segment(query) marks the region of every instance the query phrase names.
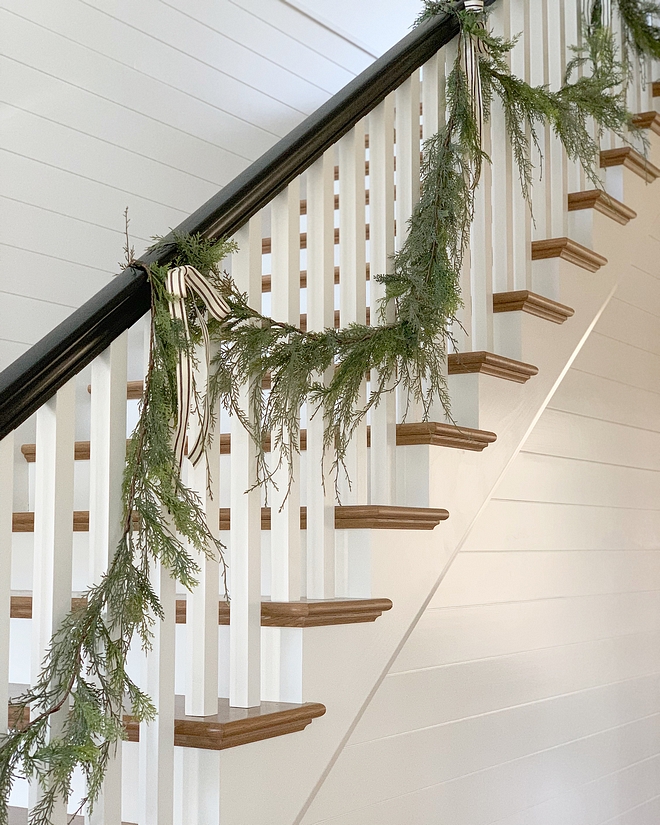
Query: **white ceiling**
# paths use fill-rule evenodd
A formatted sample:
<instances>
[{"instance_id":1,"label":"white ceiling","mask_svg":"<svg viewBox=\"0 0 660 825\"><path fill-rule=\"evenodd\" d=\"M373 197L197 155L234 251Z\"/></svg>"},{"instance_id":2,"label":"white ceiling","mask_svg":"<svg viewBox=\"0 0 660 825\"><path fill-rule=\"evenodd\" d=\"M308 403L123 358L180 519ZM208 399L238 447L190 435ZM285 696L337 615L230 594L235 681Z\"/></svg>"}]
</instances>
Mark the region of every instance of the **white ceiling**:
<instances>
[{"instance_id":1,"label":"white ceiling","mask_svg":"<svg viewBox=\"0 0 660 825\"><path fill-rule=\"evenodd\" d=\"M364 46L374 57L379 56L409 32L411 26L422 6L421 0L281 0L301 10L340 33L348 35L351 40Z\"/></svg>"}]
</instances>

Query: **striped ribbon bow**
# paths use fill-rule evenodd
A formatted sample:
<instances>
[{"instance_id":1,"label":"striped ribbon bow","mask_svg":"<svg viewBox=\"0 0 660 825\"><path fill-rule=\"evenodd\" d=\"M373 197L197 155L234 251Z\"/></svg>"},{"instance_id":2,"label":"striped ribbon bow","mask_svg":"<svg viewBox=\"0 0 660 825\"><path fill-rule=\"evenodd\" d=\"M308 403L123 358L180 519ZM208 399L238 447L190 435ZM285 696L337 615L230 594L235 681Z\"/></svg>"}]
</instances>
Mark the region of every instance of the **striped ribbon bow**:
<instances>
[{"instance_id":1,"label":"striped ribbon bow","mask_svg":"<svg viewBox=\"0 0 660 825\"><path fill-rule=\"evenodd\" d=\"M203 401L203 410L200 415L198 406L193 362L189 353L185 351L180 351L177 369L177 417L174 448L179 468L182 464L185 450L186 436L191 409L198 415L199 430L192 448L188 450L188 457L193 465L197 465L204 454L210 423L210 413L208 401L208 378L210 363L210 341L205 316L201 313L197 314L202 332L206 363L206 390ZM189 292L196 293L204 302L209 313L219 321L223 320L231 310L222 297L202 274L193 266L183 266L169 270L166 280L166 287L170 297L169 311L172 319L179 320L183 325L187 341L189 338L189 328L185 300Z\"/></svg>"},{"instance_id":2,"label":"striped ribbon bow","mask_svg":"<svg viewBox=\"0 0 660 825\"><path fill-rule=\"evenodd\" d=\"M611 0L594 0L592 7L592 22L593 20L593 12L600 10L600 22L602 27L607 28L611 28L612 22L612 4Z\"/></svg>"},{"instance_id":3,"label":"striped ribbon bow","mask_svg":"<svg viewBox=\"0 0 660 825\"><path fill-rule=\"evenodd\" d=\"M480 145L482 138L484 115L479 63L479 55L487 54L487 48L481 39L470 34L464 34L462 39L463 49L462 60L472 103L473 113L477 127ZM465 0L464 5L465 10L475 14L481 14L484 10L484 0Z\"/></svg>"}]
</instances>

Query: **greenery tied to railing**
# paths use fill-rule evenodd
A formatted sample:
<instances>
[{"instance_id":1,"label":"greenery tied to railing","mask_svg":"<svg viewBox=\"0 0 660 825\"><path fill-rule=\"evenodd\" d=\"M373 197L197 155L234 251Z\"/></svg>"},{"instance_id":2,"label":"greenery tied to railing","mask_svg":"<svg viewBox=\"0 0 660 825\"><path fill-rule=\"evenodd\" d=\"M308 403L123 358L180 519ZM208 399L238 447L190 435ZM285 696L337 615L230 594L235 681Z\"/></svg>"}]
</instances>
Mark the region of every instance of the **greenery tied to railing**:
<instances>
[{"instance_id":1,"label":"greenery tied to railing","mask_svg":"<svg viewBox=\"0 0 660 825\"><path fill-rule=\"evenodd\" d=\"M427 0L417 22L438 14L453 14L460 25L459 53L446 80L445 126L424 144L420 199L409 222L409 231L388 272L371 274L386 290L373 326L355 323L338 330L307 331L261 314L220 268L220 261L236 248L228 239L215 243L198 236L175 236L176 254L171 266L192 266L201 273L230 309L224 320L207 319L208 332L216 353L211 365L210 408L218 401L247 426L259 458L258 484L274 483L263 450L264 435L271 432L273 453L286 463L299 448L299 413L302 403L325 420L325 448L333 454L335 474L342 473L347 446L358 424L396 385L422 405L426 417L436 399L451 416L444 369L451 327L461 306L460 275L474 213L475 193L484 163L491 162L482 147L481 132L496 99L501 105L523 195L530 205L534 173L533 152L541 153L540 132L548 128L559 138L569 158L580 163L595 186L599 186L599 137L608 129L624 140L640 139L624 102L633 59L660 58L660 29L648 20L660 14L659 4L650 0L616 0L623 31L624 55L618 55L609 23L614 9L607 0L596 0L583 27L583 45L574 48L562 88L533 87L511 73L507 57L516 43L493 34L477 0L466 2L467 12L443 0ZM156 711L149 697L131 680L125 665L129 646L136 635L148 650L153 624L164 616L149 574L156 561L191 590L199 569L193 551L223 560L223 548L213 537L198 497L182 483L173 444L173 429L177 416L177 365L182 352L194 360L205 337L200 323L206 310L200 298L187 298L187 327L171 317L166 268L153 266L148 272L152 296L150 356L139 420L128 450L123 490L124 510L123 535L102 581L87 592L86 606L71 612L53 637L37 684L17 701L16 718L29 708L31 721L10 731L0 746L0 825L8 823L8 799L15 777L26 774L40 785L39 801L30 813L30 825L49 824L57 799L69 797L74 768L81 767L87 779L87 806L92 807L101 789L108 762L124 732L122 716L127 710L139 721L153 720ZM359 402L366 373L373 377L366 405ZM51 716L66 707L66 719L56 730L50 726ZM249 409L242 408L239 387L249 386ZM261 388L268 377L269 393Z\"/></svg>"}]
</instances>

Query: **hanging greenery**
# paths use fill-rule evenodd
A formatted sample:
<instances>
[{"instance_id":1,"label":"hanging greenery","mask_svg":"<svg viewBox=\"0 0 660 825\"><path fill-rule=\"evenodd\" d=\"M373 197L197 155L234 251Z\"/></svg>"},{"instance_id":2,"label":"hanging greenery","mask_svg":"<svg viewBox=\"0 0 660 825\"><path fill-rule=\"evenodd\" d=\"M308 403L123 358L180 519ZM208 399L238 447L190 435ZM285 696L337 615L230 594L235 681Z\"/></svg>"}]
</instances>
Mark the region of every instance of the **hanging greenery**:
<instances>
[{"instance_id":1,"label":"hanging greenery","mask_svg":"<svg viewBox=\"0 0 660 825\"><path fill-rule=\"evenodd\" d=\"M290 467L299 445L299 412L303 403L326 420L325 447L335 455L335 473L341 472L348 443L367 412L398 384L428 412L437 398L449 415L450 405L443 370L449 331L461 306L460 274L474 212L474 195L486 157L480 135L495 99L500 100L524 198L531 202L534 146L540 151L539 130L549 127L562 143L569 158L582 164L588 177L598 186L599 134L608 129L626 140L632 123L622 89L625 71L617 56L611 31L594 18L585 28L584 47L576 51L560 90L531 86L511 74L506 57L516 43L488 32L485 15L456 9L452 3L426 0L418 22L440 13L455 14L461 29L458 55L446 80L446 125L424 145L420 200L411 217L406 241L394 257L390 274L372 274L386 289L374 326L359 323L315 333L270 318L257 311L218 265L236 247L229 241L212 242L198 236L168 236L177 249L171 267L193 267L207 280L227 314L204 320L206 303L197 296L187 297L185 317L172 317L167 268L153 266L148 272L152 298L150 359L139 421L129 445L123 490L124 510L123 535L102 581L87 592L85 606L71 613L54 635L37 685L17 701L16 718L29 710L31 722L17 725L0 744L0 825L8 825L8 798L15 777L23 773L40 783L40 801L30 814L30 825L48 825L57 799L69 797L74 768L79 765L87 777L89 807L96 801L110 756L124 733L122 715L126 707L137 721L150 721L156 712L151 701L126 672L126 656L135 635L148 650L153 624L164 615L149 574L154 562L160 562L184 587L193 588L198 568L194 553L209 554L223 563L222 546L214 539L198 497L182 483L172 437L177 419L178 370L182 356L195 362L197 347L206 343L205 326L217 352L211 365L211 410L217 400L242 421L251 434L259 460L259 483L272 483L274 466L268 466L263 449L264 435L271 433L273 454ZM652 3L645 0L616 0L638 53L658 56L660 32L646 21ZM364 376L371 371L370 397L360 404ZM249 386L249 410L242 409L239 386ZM65 720L51 728L51 716L66 709ZM329 382L321 379L333 368Z\"/></svg>"}]
</instances>

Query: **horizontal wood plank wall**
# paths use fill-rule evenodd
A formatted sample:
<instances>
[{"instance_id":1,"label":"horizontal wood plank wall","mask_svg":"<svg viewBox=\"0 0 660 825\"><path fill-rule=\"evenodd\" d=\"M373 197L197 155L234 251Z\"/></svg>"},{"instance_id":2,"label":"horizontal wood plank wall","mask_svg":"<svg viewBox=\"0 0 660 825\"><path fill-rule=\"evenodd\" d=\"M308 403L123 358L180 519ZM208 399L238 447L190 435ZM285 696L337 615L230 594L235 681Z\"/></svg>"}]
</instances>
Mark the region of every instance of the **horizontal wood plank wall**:
<instances>
[{"instance_id":1,"label":"horizontal wood plank wall","mask_svg":"<svg viewBox=\"0 0 660 825\"><path fill-rule=\"evenodd\" d=\"M0 3L2 102L5 112L0 163L0 258L4 266L0 294L0 370L102 287L118 269L123 243L123 210L129 206L131 238L139 255L152 235L166 232L223 186L372 61L371 55L301 12L276 0L162 2L147 0L139 3L65 0L4 0Z\"/></svg>"},{"instance_id":2,"label":"horizontal wood plank wall","mask_svg":"<svg viewBox=\"0 0 660 825\"><path fill-rule=\"evenodd\" d=\"M303 821L303 825L396 825L407 820L419 825L551 825L646 824L657 821L660 768L660 350L660 290L655 276L637 269L621 285L491 501L369 706Z\"/></svg>"}]
</instances>

